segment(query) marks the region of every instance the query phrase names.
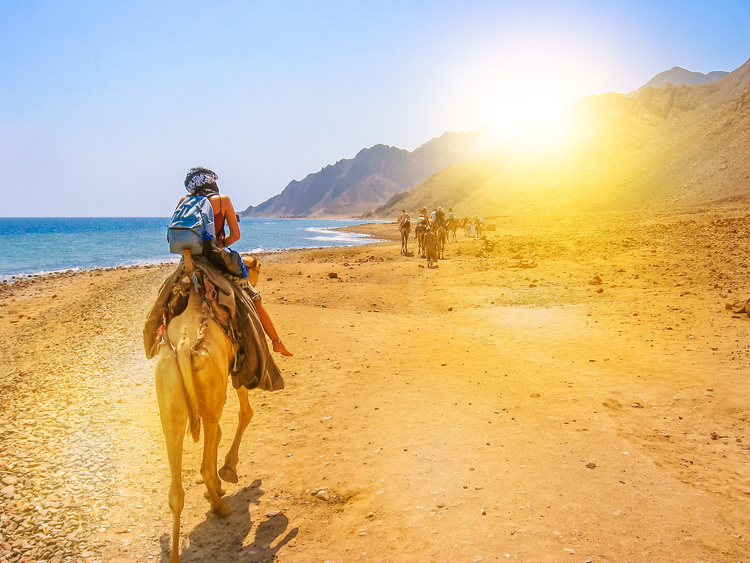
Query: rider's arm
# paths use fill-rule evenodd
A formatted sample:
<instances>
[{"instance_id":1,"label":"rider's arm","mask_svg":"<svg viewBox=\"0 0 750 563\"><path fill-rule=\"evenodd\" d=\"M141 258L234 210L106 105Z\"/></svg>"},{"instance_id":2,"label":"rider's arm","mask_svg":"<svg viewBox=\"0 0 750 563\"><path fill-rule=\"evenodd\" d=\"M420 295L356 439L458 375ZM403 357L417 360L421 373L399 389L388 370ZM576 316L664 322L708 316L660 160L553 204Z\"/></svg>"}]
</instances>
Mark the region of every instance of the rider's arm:
<instances>
[{"instance_id":1,"label":"rider's arm","mask_svg":"<svg viewBox=\"0 0 750 563\"><path fill-rule=\"evenodd\" d=\"M225 220L230 232L224 239L224 246L229 246L240 239L240 230L235 211L233 205L229 196L222 195L222 208Z\"/></svg>"}]
</instances>

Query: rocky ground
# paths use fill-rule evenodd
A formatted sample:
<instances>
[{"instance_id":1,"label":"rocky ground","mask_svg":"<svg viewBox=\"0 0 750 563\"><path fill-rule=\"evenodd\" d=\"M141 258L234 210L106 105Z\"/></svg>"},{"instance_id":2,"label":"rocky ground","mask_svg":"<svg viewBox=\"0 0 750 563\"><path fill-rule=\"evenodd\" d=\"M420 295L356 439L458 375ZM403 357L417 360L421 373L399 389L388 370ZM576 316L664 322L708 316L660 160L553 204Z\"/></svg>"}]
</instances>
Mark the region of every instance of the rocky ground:
<instances>
[{"instance_id":1,"label":"rocky ground","mask_svg":"<svg viewBox=\"0 0 750 563\"><path fill-rule=\"evenodd\" d=\"M255 417L242 442L239 484L229 486L226 498L233 512L223 520L209 513L198 472L202 446L186 440L183 479L187 490L181 549L184 562L357 561L750 561L750 489L748 419L750 318L725 306L750 297L750 274L743 251L750 227L743 209L713 209L673 214L498 218L482 240L459 235L435 269L413 254L400 257L396 241L362 247L288 252L265 256L259 289L294 358L276 357L288 383L282 392L252 392ZM0 561L166 561L169 554L168 468L153 385L154 362L144 358L141 333L146 313L170 265L68 274L0 286ZM230 393L223 421L222 456L233 436L238 403ZM395 239L395 225L372 225L369 231Z\"/></svg>"}]
</instances>

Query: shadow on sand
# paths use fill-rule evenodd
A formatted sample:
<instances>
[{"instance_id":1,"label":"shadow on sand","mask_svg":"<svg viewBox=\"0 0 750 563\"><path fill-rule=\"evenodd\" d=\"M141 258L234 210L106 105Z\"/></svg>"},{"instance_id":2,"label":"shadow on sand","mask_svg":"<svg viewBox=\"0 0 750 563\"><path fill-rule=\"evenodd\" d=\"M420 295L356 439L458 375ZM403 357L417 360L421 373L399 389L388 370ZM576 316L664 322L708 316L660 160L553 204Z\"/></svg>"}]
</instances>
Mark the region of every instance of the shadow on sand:
<instances>
[{"instance_id":1,"label":"shadow on sand","mask_svg":"<svg viewBox=\"0 0 750 563\"><path fill-rule=\"evenodd\" d=\"M263 493L260 480L256 480L251 485L223 498L232 510L227 517L221 518L208 511L205 520L197 526L189 533L189 544L183 548L181 555L183 563L235 562L258 563L269 563L273 561L278 551L298 534L298 529L294 528L283 536L289 525L288 518L282 513L271 516L263 515L258 516L259 521L253 542L243 546L253 527L253 523L250 513L250 506L258 502ZM161 563L168 563L170 554L168 533L161 537L162 550ZM277 538L282 538L276 544L272 545Z\"/></svg>"}]
</instances>

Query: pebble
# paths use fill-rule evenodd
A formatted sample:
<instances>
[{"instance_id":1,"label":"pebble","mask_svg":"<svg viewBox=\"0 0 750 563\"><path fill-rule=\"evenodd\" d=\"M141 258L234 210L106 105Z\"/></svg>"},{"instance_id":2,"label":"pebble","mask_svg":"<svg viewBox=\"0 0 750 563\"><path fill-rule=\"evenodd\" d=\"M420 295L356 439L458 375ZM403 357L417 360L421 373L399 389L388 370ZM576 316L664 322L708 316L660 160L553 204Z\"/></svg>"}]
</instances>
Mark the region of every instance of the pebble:
<instances>
[{"instance_id":1,"label":"pebble","mask_svg":"<svg viewBox=\"0 0 750 563\"><path fill-rule=\"evenodd\" d=\"M0 440L4 448L0 471L0 561L7 563L42 561L49 563L71 563L86 560L101 560L101 545L93 537L101 525L102 513L117 494L112 455L114 432L108 422L109 413L101 407L102 398L112 392L104 374L108 368L103 361L89 360L80 373L71 374L64 355L51 348L48 354L41 352L36 356L34 366L24 371L13 370L3 376L3 402L6 406L0 413ZM95 358L93 339L78 351L81 357ZM10 365L23 365L23 359L10 356ZM41 330L35 337L41 340L47 335ZM91 383L94 374L101 379ZM59 389L62 381L66 389Z\"/></svg>"}]
</instances>

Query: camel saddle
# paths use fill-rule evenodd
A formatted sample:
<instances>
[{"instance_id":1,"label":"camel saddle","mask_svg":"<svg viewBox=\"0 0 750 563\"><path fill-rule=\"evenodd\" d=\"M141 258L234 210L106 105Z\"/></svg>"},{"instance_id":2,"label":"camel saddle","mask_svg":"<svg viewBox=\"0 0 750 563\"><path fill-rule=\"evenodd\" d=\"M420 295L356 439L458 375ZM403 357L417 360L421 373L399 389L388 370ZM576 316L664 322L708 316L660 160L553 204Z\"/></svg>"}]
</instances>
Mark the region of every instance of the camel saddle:
<instances>
[{"instance_id":1,"label":"camel saddle","mask_svg":"<svg viewBox=\"0 0 750 563\"><path fill-rule=\"evenodd\" d=\"M162 284L155 302L148 314L143 333L146 357L150 359L157 355L167 326L171 320L183 312L187 305L189 292L197 288L210 309L210 314L222 328L227 338L235 344L237 350L231 371L232 383L235 389L243 386L248 389L258 388L269 392L285 388L283 378L270 352L261 323L250 295L256 293L247 280L221 272L201 256L193 257L195 268L193 280L188 279L183 258L176 269Z\"/></svg>"}]
</instances>

